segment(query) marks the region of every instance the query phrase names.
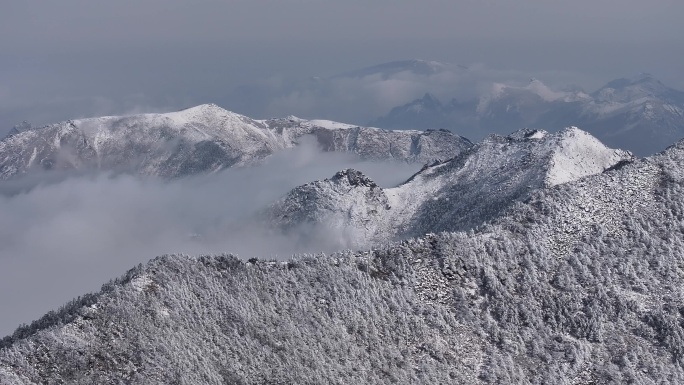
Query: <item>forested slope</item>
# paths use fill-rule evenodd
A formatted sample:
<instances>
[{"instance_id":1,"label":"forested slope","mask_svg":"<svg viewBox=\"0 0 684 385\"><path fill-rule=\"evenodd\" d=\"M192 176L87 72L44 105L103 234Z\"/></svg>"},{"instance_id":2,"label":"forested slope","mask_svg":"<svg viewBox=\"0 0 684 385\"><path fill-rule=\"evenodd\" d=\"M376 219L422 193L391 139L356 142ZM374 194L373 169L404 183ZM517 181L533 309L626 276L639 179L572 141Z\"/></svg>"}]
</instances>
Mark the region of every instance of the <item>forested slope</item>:
<instances>
[{"instance_id":1,"label":"forested slope","mask_svg":"<svg viewBox=\"0 0 684 385\"><path fill-rule=\"evenodd\" d=\"M105 285L101 293L76 302L5 339L0 354L0 378L3 384L124 382L129 383L547 383L567 384L628 383L683 383L684 334L683 261L684 189L681 168L684 161L684 145L680 144L653 158L626 164L599 175L544 190L515 205L503 218L474 232L430 235L369 252L299 257L287 262L241 261L229 256L203 257L165 256L130 271L125 277Z\"/></svg>"}]
</instances>

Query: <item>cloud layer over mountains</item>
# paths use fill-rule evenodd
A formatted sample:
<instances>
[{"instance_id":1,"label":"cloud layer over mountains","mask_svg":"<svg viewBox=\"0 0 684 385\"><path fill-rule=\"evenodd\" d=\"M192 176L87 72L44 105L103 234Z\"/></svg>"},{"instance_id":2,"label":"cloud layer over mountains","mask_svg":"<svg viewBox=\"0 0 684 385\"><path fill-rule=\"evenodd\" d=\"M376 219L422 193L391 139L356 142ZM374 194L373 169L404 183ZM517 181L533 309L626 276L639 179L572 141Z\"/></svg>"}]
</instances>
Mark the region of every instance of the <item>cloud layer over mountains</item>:
<instances>
[{"instance_id":1,"label":"cloud layer over mountains","mask_svg":"<svg viewBox=\"0 0 684 385\"><path fill-rule=\"evenodd\" d=\"M254 213L296 186L313 180L328 177L345 166L362 169L385 187L401 183L421 166L415 164L362 162L350 154L322 153L313 140L304 140L301 146L273 155L263 166L247 169L231 169L218 174L166 181L122 175L78 175L28 178L4 182L0 187L0 280L0 307L6 310L0 322L0 335L10 333L19 323L28 321L81 293L97 289L101 283L132 266L164 253L180 252L193 254L233 252L245 258L256 256L285 258L295 252L330 250L324 238L310 250L300 249L295 237L287 238L272 233L250 220Z\"/></svg>"}]
</instances>

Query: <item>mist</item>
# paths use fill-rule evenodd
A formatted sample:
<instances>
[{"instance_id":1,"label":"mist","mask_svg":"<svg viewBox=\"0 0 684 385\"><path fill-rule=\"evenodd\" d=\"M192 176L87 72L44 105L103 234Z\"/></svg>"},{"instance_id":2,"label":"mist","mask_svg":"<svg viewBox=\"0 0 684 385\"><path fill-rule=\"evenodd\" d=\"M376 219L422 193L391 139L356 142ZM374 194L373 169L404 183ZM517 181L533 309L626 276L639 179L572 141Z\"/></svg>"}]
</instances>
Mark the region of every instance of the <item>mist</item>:
<instances>
[{"instance_id":1,"label":"mist","mask_svg":"<svg viewBox=\"0 0 684 385\"><path fill-rule=\"evenodd\" d=\"M62 51L39 50L31 52L0 50L4 70L0 74L0 137L21 121L27 120L36 127L69 119L148 112L169 112L204 103L215 103L229 110L259 119L292 115L310 119L329 119L363 125L389 112L390 108L409 102L429 91L445 101L453 97L464 99L476 97L493 82L521 81L534 77L553 87L576 85L592 92L613 79L648 71L673 88L684 89L680 68L684 65L684 47L681 42L638 43L501 41L481 39L438 38L425 39L312 42L305 41L189 43L90 47L77 48L68 46ZM352 79L334 77L348 71L385 62L415 58L438 61L468 67L468 73L454 71L436 76L418 76L408 73L389 79L368 78Z\"/></svg>"},{"instance_id":2,"label":"mist","mask_svg":"<svg viewBox=\"0 0 684 385\"><path fill-rule=\"evenodd\" d=\"M294 187L311 181L330 177L341 169L351 167L362 171L382 186L388 187L401 183L420 168L420 164L365 162L349 154L320 152L312 140L305 140L302 146L271 156L261 167L230 169L218 174L198 176L170 181L127 175L99 174L61 177L51 180L36 178L0 184L0 307L4 316L0 319L0 335L10 334L20 323L28 323L73 298L84 293L98 290L101 284L135 266L159 255L174 253L197 255L229 252L245 259L252 257L286 259L296 252L330 252L342 247L335 234L321 235L316 243L300 244L296 232L288 236L276 233L254 219L255 215Z\"/></svg>"}]
</instances>

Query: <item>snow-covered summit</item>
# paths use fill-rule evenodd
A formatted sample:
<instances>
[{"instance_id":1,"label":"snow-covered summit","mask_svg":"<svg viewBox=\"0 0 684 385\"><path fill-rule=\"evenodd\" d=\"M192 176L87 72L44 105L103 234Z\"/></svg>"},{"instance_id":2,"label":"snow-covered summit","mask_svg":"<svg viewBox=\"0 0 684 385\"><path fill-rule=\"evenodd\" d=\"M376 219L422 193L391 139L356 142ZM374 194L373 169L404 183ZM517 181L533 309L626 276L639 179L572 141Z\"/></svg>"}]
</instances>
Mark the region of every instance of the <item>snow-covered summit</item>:
<instances>
[{"instance_id":1,"label":"snow-covered summit","mask_svg":"<svg viewBox=\"0 0 684 385\"><path fill-rule=\"evenodd\" d=\"M597 91L593 95L597 101L608 102L619 102L623 103L645 98L654 98L666 96L673 91L652 75L647 73L642 73L629 78L622 78L614 80L608 83L603 87Z\"/></svg>"},{"instance_id":2,"label":"snow-covered summit","mask_svg":"<svg viewBox=\"0 0 684 385\"><path fill-rule=\"evenodd\" d=\"M575 127L569 127L559 132L555 137L555 142L552 146L551 156L546 178L546 186L552 186L576 180L585 176L599 173L623 160L632 159L631 153L623 150L615 150L607 147L592 135Z\"/></svg>"},{"instance_id":3,"label":"snow-covered summit","mask_svg":"<svg viewBox=\"0 0 684 385\"><path fill-rule=\"evenodd\" d=\"M498 216L502 211L534 190L548 188L602 172L621 162L634 159L630 152L608 148L591 135L575 127L570 127L557 133L550 133L540 130L520 130L508 136L493 135L446 162L436 162L424 168L399 187L382 189L364 177L360 178L365 182L352 185L338 182L359 172L340 173L328 180L316 182L299 187L271 207L270 214L275 223L286 230L296 228L304 223L316 223L317 235L326 226L345 231L344 247L359 247L385 241L433 232L463 230L475 227ZM350 208L365 215L350 215Z\"/></svg>"},{"instance_id":4,"label":"snow-covered summit","mask_svg":"<svg viewBox=\"0 0 684 385\"><path fill-rule=\"evenodd\" d=\"M352 187L361 186L372 188L378 187L377 184L361 172L353 169L345 169L335 174L331 179L331 181L347 185Z\"/></svg>"},{"instance_id":5,"label":"snow-covered summit","mask_svg":"<svg viewBox=\"0 0 684 385\"><path fill-rule=\"evenodd\" d=\"M416 131L391 131L322 120L307 120L291 117L281 119L257 120L224 109L214 104L205 104L174 112L102 117L72 120L49 125L43 128L18 130L0 141L0 179L5 179L34 170L79 170L92 169L125 171L168 178L203 172L211 172L230 167L253 165L277 151L296 146L304 135L313 135L323 150L353 152L366 159L394 159L412 162L423 162L429 159L451 157L471 146L470 142L454 134Z\"/></svg>"},{"instance_id":6,"label":"snow-covered summit","mask_svg":"<svg viewBox=\"0 0 684 385\"><path fill-rule=\"evenodd\" d=\"M378 234L384 231L387 214L391 208L388 197L381 187L361 172L353 169L346 169L325 180L312 182L295 188L282 199L266 209L265 218L272 227L300 237L300 244L315 244L325 238L327 242L344 248L356 248L373 243Z\"/></svg>"}]
</instances>

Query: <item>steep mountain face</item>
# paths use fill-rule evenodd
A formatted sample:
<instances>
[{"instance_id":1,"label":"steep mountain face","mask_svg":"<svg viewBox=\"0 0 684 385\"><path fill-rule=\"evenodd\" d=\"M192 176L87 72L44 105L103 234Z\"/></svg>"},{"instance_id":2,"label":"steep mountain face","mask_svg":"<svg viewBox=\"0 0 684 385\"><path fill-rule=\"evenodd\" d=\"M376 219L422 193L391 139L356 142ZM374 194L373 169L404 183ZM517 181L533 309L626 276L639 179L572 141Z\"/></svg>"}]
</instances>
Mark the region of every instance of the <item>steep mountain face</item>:
<instances>
[{"instance_id":1,"label":"steep mountain face","mask_svg":"<svg viewBox=\"0 0 684 385\"><path fill-rule=\"evenodd\" d=\"M166 256L155 260L104 286L99 294L85 296L21 329L0 344L0 384L76 383L104 383L158 384L167 383L318 383L623 384L678 384L684 382L684 273L682 269L684 250L684 141L654 157L620 164L602 173L558 185L553 178L538 177L554 187L537 190L505 211L494 223L469 232L430 235L367 252L302 257L285 262L241 261L229 256L199 257ZM348 171L330 183L374 189L371 181Z\"/></svg>"},{"instance_id":2,"label":"steep mountain face","mask_svg":"<svg viewBox=\"0 0 684 385\"><path fill-rule=\"evenodd\" d=\"M119 117L107 117L67 121L42 128L17 130L0 142L0 179L6 179L35 170L84 170L91 169L125 171L168 178L255 164L276 151L295 146L304 135L314 135L325 150L353 152L366 159L394 159L412 162L424 162L432 159L452 156L472 145L465 139L447 132L401 132L353 126L329 121L307 121L295 118L267 120L256 120L227 111L215 105L202 105L181 111L163 114L149 114Z\"/></svg>"},{"instance_id":3,"label":"steep mountain face","mask_svg":"<svg viewBox=\"0 0 684 385\"><path fill-rule=\"evenodd\" d=\"M552 90L537 79L532 79L527 86L519 87L494 83L490 92L477 100L467 101L453 100L445 105L435 99L428 108L419 108L426 105L425 98L392 109L389 114L371 122L375 126L389 128L407 128L406 122L411 122L413 128L444 128L453 130L473 139L478 139L488 133L505 133L512 127L546 127L554 131L561 128L573 125L582 127L610 146L628 149L640 155L651 155L684 136L684 93L667 87L650 75L642 74L633 78L614 80L592 94L588 94L578 89L567 91Z\"/></svg>"},{"instance_id":4,"label":"steep mountain face","mask_svg":"<svg viewBox=\"0 0 684 385\"><path fill-rule=\"evenodd\" d=\"M382 189L357 171L345 170L328 180L311 183L295 189L269 209L267 219L278 227L302 237L303 242L330 234L337 236L340 247L363 248L395 239L422 235L430 232L467 230L494 218L516 201L526 198L532 191L576 180L588 175L597 174L621 162L633 161L633 156L625 151L607 148L590 134L573 127L554 134L538 130L522 130L506 137L494 135L456 157L444 162L437 162L422 170L405 183L395 188ZM351 175L364 183L349 183L347 177Z\"/></svg>"}]
</instances>

